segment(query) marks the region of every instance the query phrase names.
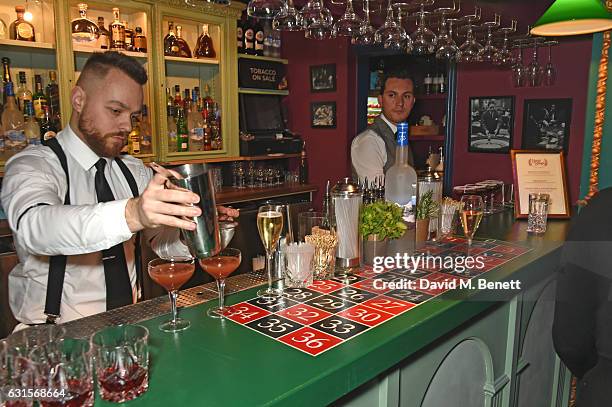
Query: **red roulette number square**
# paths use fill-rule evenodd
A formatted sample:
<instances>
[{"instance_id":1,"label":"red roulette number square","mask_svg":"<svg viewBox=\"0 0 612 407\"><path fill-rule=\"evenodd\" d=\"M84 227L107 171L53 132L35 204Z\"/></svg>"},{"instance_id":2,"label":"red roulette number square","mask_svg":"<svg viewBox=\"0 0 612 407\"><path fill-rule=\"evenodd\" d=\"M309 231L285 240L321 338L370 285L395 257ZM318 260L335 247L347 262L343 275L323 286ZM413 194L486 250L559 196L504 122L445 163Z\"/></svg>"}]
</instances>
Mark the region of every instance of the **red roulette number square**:
<instances>
[{"instance_id":1,"label":"red roulette number square","mask_svg":"<svg viewBox=\"0 0 612 407\"><path fill-rule=\"evenodd\" d=\"M311 355L315 356L343 342L342 340L326 333L321 332L310 327L304 327L279 338L278 340L288 345L303 351Z\"/></svg>"},{"instance_id":2,"label":"red roulette number square","mask_svg":"<svg viewBox=\"0 0 612 407\"><path fill-rule=\"evenodd\" d=\"M316 322L326 318L332 315L331 313L318 309L307 304L299 304L292 307L285 309L276 313L286 318L304 325L309 325Z\"/></svg>"},{"instance_id":3,"label":"red roulette number square","mask_svg":"<svg viewBox=\"0 0 612 407\"><path fill-rule=\"evenodd\" d=\"M393 314L393 315L397 315L401 314L406 311L415 306L415 304L397 299L390 297L381 296L368 300L362 304L371 308Z\"/></svg>"},{"instance_id":4,"label":"red roulette number square","mask_svg":"<svg viewBox=\"0 0 612 407\"><path fill-rule=\"evenodd\" d=\"M345 310L341 312L337 313L337 315L368 326L372 327L380 324L393 317L393 314L388 313L365 306L360 304L353 307Z\"/></svg>"},{"instance_id":5,"label":"red roulette number square","mask_svg":"<svg viewBox=\"0 0 612 407\"><path fill-rule=\"evenodd\" d=\"M245 324L268 315L270 315L270 312L254 306L246 302L242 302L231 306L228 314L226 314L226 317L237 323L241 324Z\"/></svg>"},{"instance_id":6,"label":"red roulette number square","mask_svg":"<svg viewBox=\"0 0 612 407\"><path fill-rule=\"evenodd\" d=\"M314 281L312 285L308 287L309 289L326 294L344 287L344 284L331 280L318 280Z\"/></svg>"}]
</instances>

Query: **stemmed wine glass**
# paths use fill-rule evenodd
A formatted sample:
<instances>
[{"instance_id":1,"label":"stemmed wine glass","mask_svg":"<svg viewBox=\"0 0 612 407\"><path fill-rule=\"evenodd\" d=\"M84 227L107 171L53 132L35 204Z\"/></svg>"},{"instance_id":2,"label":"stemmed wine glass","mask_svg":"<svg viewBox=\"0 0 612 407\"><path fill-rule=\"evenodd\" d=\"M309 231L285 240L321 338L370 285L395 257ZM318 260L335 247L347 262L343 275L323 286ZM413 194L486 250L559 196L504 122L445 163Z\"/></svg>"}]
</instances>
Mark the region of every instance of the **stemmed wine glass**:
<instances>
[{"instance_id":1,"label":"stemmed wine glass","mask_svg":"<svg viewBox=\"0 0 612 407\"><path fill-rule=\"evenodd\" d=\"M483 62L493 62L497 53L498 53L498 49L493 45L493 29L499 28L501 19L501 15L495 14L494 21L487 21L481 24L487 28L487 39L485 45L478 54L478 59Z\"/></svg>"},{"instance_id":2,"label":"stemmed wine glass","mask_svg":"<svg viewBox=\"0 0 612 407\"><path fill-rule=\"evenodd\" d=\"M529 82L528 82L530 87L537 87L541 85L542 75L543 69L538 60L538 51L539 43L541 42L539 38L534 38L533 45L533 54L531 63L527 66L527 74Z\"/></svg>"},{"instance_id":3,"label":"stemmed wine glass","mask_svg":"<svg viewBox=\"0 0 612 407\"><path fill-rule=\"evenodd\" d=\"M474 14L463 16L459 21L467 23L457 31L466 31L466 40L460 47L461 56L460 57L459 62L474 62L478 61L478 55L483 47L475 38L473 32L474 28L478 28L473 24L481 20L481 8L476 5Z\"/></svg>"},{"instance_id":4,"label":"stemmed wine glass","mask_svg":"<svg viewBox=\"0 0 612 407\"><path fill-rule=\"evenodd\" d=\"M283 227L283 214L278 205L264 205L259 208L257 218L257 225L260 237L266 252L267 264L266 264L268 279L268 288L257 291L257 295L266 298L282 296L282 291L272 286L273 281L272 268L273 260Z\"/></svg>"},{"instance_id":5,"label":"stemmed wine glass","mask_svg":"<svg viewBox=\"0 0 612 407\"><path fill-rule=\"evenodd\" d=\"M177 317L177 307L176 303L180 287L188 281L193 274L195 269L194 258L190 257L178 257L167 259L160 258L152 260L148 263L148 272L151 278L158 284L165 288L168 292L171 303L172 315L172 319L159 325L159 329L165 332L175 332L187 329L190 325L189 321Z\"/></svg>"},{"instance_id":6,"label":"stemmed wine glass","mask_svg":"<svg viewBox=\"0 0 612 407\"><path fill-rule=\"evenodd\" d=\"M513 81L515 87L522 87L525 85L525 81L527 76L526 68L523 63L523 51L524 45L522 41L516 41L517 45L515 46L518 48L518 52L515 64L513 68Z\"/></svg>"},{"instance_id":7,"label":"stemmed wine glass","mask_svg":"<svg viewBox=\"0 0 612 407\"><path fill-rule=\"evenodd\" d=\"M478 195L462 195L460 202L460 212L462 225L465 236L468 240L468 247L471 246L473 237L482 219L484 211L484 207L482 197Z\"/></svg>"},{"instance_id":8,"label":"stemmed wine glass","mask_svg":"<svg viewBox=\"0 0 612 407\"><path fill-rule=\"evenodd\" d=\"M219 296L219 303L218 307L208 308L207 315L213 318L224 318L229 308L224 306L224 297L225 281L228 276L238 268L241 262L241 254L240 250L233 248L226 248L216 255L206 258L200 259L199 262L203 270L210 275L215 278L216 283Z\"/></svg>"},{"instance_id":9,"label":"stemmed wine glass","mask_svg":"<svg viewBox=\"0 0 612 407\"><path fill-rule=\"evenodd\" d=\"M370 17L369 0L365 0L363 7L365 17L362 21L359 31L359 35L353 39L354 43L364 45L374 45L375 41L375 35L376 31L371 24Z\"/></svg>"},{"instance_id":10,"label":"stemmed wine glass","mask_svg":"<svg viewBox=\"0 0 612 407\"><path fill-rule=\"evenodd\" d=\"M460 59L461 54L459 48L456 44L453 38L453 24L459 20L457 19L446 19L443 14L441 25L441 28L439 33L437 45L438 45L438 49L436 52L436 58L441 59L446 59L450 61L456 61ZM448 32L445 27L446 23L448 23Z\"/></svg>"},{"instance_id":11,"label":"stemmed wine glass","mask_svg":"<svg viewBox=\"0 0 612 407\"><path fill-rule=\"evenodd\" d=\"M508 48L508 35L511 33L516 31L517 24L517 20L512 20L511 27L502 27L497 31L503 33L503 44L501 48L498 48L497 52L494 57L493 64L502 67L509 67L514 63L514 59L512 51Z\"/></svg>"},{"instance_id":12,"label":"stemmed wine glass","mask_svg":"<svg viewBox=\"0 0 612 407\"><path fill-rule=\"evenodd\" d=\"M274 17L272 24L273 29L277 30L286 31L299 31L303 29L298 12L294 5L293 0L288 0L287 4L288 4L286 11Z\"/></svg>"},{"instance_id":13,"label":"stemmed wine glass","mask_svg":"<svg viewBox=\"0 0 612 407\"><path fill-rule=\"evenodd\" d=\"M391 4L391 0L389 0L386 19L383 25L375 32L375 43L381 44L386 48L402 49L406 39L406 33L403 27L399 26L393 17L393 10Z\"/></svg>"},{"instance_id":14,"label":"stemmed wine glass","mask_svg":"<svg viewBox=\"0 0 612 407\"><path fill-rule=\"evenodd\" d=\"M554 66L552 62L552 49L551 51L553 45L557 45L559 43L556 41L548 41L542 44L548 46L548 62L545 67L544 74L544 82L546 86L554 86L556 79L556 71Z\"/></svg>"},{"instance_id":15,"label":"stemmed wine glass","mask_svg":"<svg viewBox=\"0 0 612 407\"><path fill-rule=\"evenodd\" d=\"M321 40L333 38L333 17L329 9L325 7L322 0L309 0L308 3L299 11L300 20L305 31L305 38Z\"/></svg>"},{"instance_id":16,"label":"stemmed wine glass","mask_svg":"<svg viewBox=\"0 0 612 407\"><path fill-rule=\"evenodd\" d=\"M334 34L337 36L348 36L353 40L359 35L362 22L361 18L357 16L353 9L353 5L352 0L347 0L345 13L337 20L334 26Z\"/></svg>"},{"instance_id":17,"label":"stemmed wine glass","mask_svg":"<svg viewBox=\"0 0 612 407\"><path fill-rule=\"evenodd\" d=\"M434 53L437 41L437 37L433 31L426 27L425 22L425 17L431 13L424 11L424 6L422 3L421 7L421 11L414 13L414 16L419 18L417 25L417 29L408 37L412 40L412 53L416 55L425 55Z\"/></svg>"},{"instance_id":18,"label":"stemmed wine glass","mask_svg":"<svg viewBox=\"0 0 612 407\"><path fill-rule=\"evenodd\" d=\"M255 17L265 19L272 19L277 16L287 12L287 3L283 0L250 0L247 6L247 14L251 17Z\"/></svg>"}]
</instances>

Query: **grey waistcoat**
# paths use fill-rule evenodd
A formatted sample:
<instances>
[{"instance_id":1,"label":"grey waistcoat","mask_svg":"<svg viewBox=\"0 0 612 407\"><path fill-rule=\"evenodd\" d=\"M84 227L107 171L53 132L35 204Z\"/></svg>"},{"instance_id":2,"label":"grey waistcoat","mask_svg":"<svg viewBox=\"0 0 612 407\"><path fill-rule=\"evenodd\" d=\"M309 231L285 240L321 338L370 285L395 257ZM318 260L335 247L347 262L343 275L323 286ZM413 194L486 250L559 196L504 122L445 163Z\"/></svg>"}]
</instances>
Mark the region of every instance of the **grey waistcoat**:
<instances>
[{"instance_id":1,"label":"grey waistcoat","mask_svg":"<svg viewBox=\"0 0 612 407\"><path fill-rule=\"evenodd\" d=\"M368 127L364 132L370 130L383 139L385 146L387 157L386 163L383 168L384 173L386 174L387 170L394 165L396 157L396 137L393 131L383 119L379 115L375 120L373 124ZM409 145L408 164L414 167L414 160L412 150ZM352 174L354 179L357 179L357 174L353 165L352 167Z\"/></svg>"}]
</instances>

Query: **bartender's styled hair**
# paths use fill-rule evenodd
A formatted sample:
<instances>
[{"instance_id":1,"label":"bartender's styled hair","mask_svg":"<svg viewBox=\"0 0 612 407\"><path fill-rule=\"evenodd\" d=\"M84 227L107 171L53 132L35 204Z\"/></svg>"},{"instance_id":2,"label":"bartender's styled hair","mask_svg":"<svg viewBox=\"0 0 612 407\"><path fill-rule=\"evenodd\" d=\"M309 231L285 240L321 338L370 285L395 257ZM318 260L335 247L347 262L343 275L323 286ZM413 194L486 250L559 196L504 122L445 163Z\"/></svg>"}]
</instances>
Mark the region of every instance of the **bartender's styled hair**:
<instances>
[{"instance_id":1,"label":"bartender's styled hair","mask_svg":"<svg viewBox=\"0 0 612 407\"><path fill-rule=\"evenodd\" d=\"M394 69L385 72L382 79L380 91L380 95L384 94L385 89L387 80L391 78L403 79L407 79L411 80L414 87L415 81L407 70L402 68Z\"/></svg>"},{"instance_id":2,"label":"bartender's styled hair","mask_svg":"<svg viewBox=\"0 0 612 407\"><path fill-rule=\"evenodd\" d=\"M108 51L101 53L95 53L87 60L79 78L77 85L81 86L90 76L105 77L112 68L118 69L127 75L140 85L144 85L147 81L147 74L145 70L137 60L131 57L115 51Z\"/></svg>"}]
</instances>

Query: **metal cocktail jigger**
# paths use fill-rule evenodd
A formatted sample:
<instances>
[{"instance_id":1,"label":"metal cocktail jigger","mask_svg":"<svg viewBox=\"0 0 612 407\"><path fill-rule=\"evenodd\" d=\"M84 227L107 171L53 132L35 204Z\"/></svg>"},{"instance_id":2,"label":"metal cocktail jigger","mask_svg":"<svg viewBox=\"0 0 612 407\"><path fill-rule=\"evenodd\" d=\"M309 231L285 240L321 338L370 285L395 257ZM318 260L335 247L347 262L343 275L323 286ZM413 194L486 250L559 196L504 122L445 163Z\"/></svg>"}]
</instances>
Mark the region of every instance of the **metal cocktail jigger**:
<instances>
[{"instance_id":1,"label":"metal cocktail jigger","mask_svg":"<svg viewBox=\"0 0 612 407\"><path fill-rule=\"evenodd\" d=\"M201 216L191 218L196 224L196 228L194 231L180 230L192 255L197 258L206 258L218 254L221 249L220 232L215 197L214 186L207 164L187 164L171 169L176 175L168 178L174 188L188 190L200 196L200 200L198 204L202 212Z\"/></svg>"}]
</instances>

